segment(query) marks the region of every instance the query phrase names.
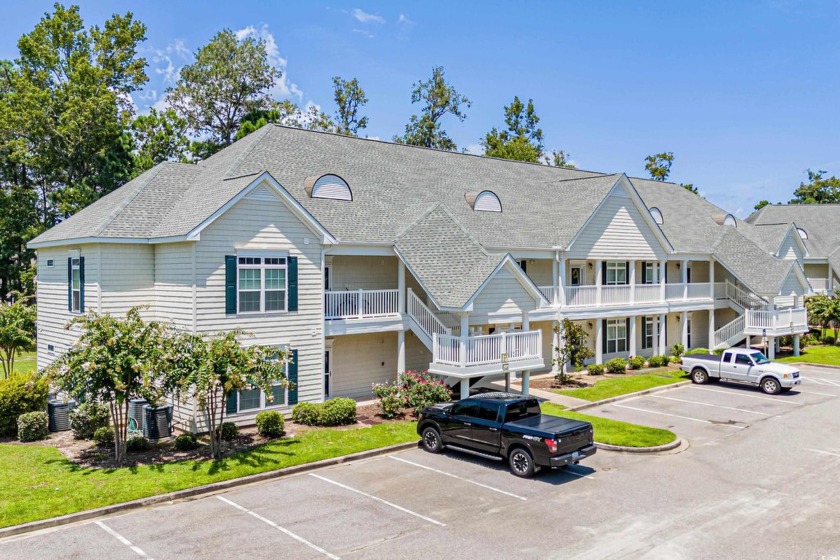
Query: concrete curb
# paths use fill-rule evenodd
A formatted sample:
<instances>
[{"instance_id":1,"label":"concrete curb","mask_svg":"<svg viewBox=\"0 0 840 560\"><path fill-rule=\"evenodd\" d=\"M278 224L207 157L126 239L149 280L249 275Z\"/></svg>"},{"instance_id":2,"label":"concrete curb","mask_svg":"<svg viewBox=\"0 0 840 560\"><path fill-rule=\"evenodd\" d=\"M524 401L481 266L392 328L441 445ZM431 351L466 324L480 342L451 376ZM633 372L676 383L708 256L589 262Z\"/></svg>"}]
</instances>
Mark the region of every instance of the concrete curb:
<instances>
[{"instance_id":1,"label":"concrete curb","mask_svg":"<svg viewBox=\"0 0 840 560\"><path fill-rule=\"evenodd\" d=\"M678 436L674 441L667 444L651 447L631 447L606 444L596 442L595 444L598 449L617 452L623 452L643 454L646 453L658 453L672 450L682 445L683 441Z\"/></svg>"},{"instance_id":2,"label":"concrete curb","mask_svg":"<svg viewBox=\"0 0 840 560\"><path fill-rule=\"evenodd\" d=\"M579 411L599 406L633 398L645 395L664 391L691 384L690 380L684 381L643 390L593 402L565 409L569 411Z\"/></svg>"},{"instance_id":3,"label":"concrete curb","mask_svg":"<svg viewBox=\"0 0 840 560\"><path fill-rule=\"evenodd\" d=\"M827 364L812 363L808 362L795 362L793 363L788 363L788 365L804 366L811 367L824 368L836 370L840 370L840 366L831 365Z\"/></svg>"},{"instance_id":4,"label":"concrete curb","mask_svg":"<svg viewBox=\"0 0 840 560\"><path fill-rule=\"evenodd\" d=\"M306 472L329 466L365 459L398 451L418 448L419 442L415 441L365 451L304 464L228 480L173 492L83 511L8 527L0 528L0 540L8 537L69 524L107 515L138 509L161 503L174 501L211 494L250 484Z\"/></svg>"}]
</instances>

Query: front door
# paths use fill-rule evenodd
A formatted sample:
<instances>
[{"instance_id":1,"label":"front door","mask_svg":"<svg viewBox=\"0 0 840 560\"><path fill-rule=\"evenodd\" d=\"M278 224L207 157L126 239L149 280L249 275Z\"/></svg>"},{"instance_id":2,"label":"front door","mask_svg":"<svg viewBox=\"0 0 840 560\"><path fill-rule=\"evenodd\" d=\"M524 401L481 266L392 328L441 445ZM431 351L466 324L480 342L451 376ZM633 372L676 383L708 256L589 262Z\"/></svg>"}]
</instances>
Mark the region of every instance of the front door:
<instances>
[{"instance_id":1,"label":"front door","mask_svg":"<svg viewBox=\"0 0 840 560\"><path fill-rule=\"evenodd\" d=\"M579 286L583 284L583 268L579 266L572 266L570 269L570 286Z\"/></svg>"},{"instance_id":2,"label":"front door","mask_svg":"<svg viewBox=\"0 0 840 560\"><path fill-rule=\"evenodd\" d=\"M324 400L331 398L332 394L331 383L331 356L332 350L326 350L324 356L324 375L323 379L324 387Z\"/></svg>"}]
</instances>

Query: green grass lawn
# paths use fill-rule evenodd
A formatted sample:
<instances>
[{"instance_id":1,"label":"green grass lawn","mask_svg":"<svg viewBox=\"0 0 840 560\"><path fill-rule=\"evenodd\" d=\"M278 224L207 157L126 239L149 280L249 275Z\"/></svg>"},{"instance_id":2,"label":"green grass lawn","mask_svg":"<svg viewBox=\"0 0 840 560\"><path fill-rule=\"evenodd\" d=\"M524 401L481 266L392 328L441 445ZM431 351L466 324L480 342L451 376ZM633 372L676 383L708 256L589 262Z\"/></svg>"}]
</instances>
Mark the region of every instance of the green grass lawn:
<instances>
[{"instance_id":1,"label":"green grass lawn","mask_svg":"<svg viewBox=\"0 0 840 560\"><path fill-rule=\"evenodd\" d=\"M297 437L277 440L218 461L203 461L189 460L159 465L106 469L82 468L69 461L55 448L42 446L0 445L0 471L2 478L0 485L0 527L19 524L174 491L387 446L417 440L415 421L382 424L367 428L355 428L344 430L312 430Z\"/></svg>"},{"instance_id":2,"label":"green grass lawn","mask_svg":"<svg viewBox=\"0 0 840 560\"><path fill-rule=\"evenodd\" d=\"M663 445L674 441L677 437L674 433L667 430L649 427L598 417L565 410L563 406L552 403L546 402L541 405L543 413L572 419L590 422L594 429L594 438L596 442L613 445L633 447L649 447Z\"/></svg>"},{"instance_id":3,"label":"green grass lawn","mask_svg":"<svg viewBox=\"0 0 840 560\"><path fill-rule=\"evenodd\" d=\"M672 384L689 379L687 374L681 371L667 368L661 368L642 375L631 375L606 379L597 382L593 387L574 389L555 390L556 393L593 402L664 385Z\"/></svg>"},{"instance_id":4,"label":"green grass lawn","mask_svg":"<svg viewBox=\"0 0 840 560\"><path fill-rule=\"evenodd\" d=\"M799 362L840 366L840 346L809 346L802 350L800 357L793 355L777 358L777 361L791 363L795 363Z\"/></svg>"},{"instance_id":5,"label":"green grass lawn","mask_svg":"<svg viewBox=\"0 0 840 560\"><path fill-rule=\"evenodd\" d=\"M33 373L37 370L36 356L36 352L22 352L15 357L14 372L18 374L28 374ZM0 368L0 374L2 374L2 368Z\"/></svg>"}]
</instances>

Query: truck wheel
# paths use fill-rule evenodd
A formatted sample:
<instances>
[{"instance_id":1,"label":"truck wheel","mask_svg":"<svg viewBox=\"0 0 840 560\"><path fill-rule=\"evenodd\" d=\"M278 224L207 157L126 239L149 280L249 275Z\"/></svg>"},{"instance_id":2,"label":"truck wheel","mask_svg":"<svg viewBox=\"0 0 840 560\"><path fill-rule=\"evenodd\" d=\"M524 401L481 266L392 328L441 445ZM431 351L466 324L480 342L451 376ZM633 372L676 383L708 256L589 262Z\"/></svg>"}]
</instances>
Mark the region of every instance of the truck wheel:
<instances>
[{"instance_id":1,"label":"truck wheel","mask_svg":"<svg viewBox=\"0 0 840 560\"><path fill-rule=\"evenodd\" d=\"M776 394L780 393L782 388L780 384L776 379L771 377L767 377L760 382L760 386L763 392L770 394Z\"/></svg>"},{"instance_id":2,"label":"truck wheel","mask_svg":"<svg viewBox=\"0 0 840 560\"><path fill-rule=\"evenodd\" d=\"M705 384L709 382L709 378L708 373L704 370L700 368L695 368L697 369L692 370L691 375L692 382L696 384Z\"/></svg>"},{"instance_id":3,"label":"truck wheel","mask_svg":"<svg viewBox=\"0 0 840 560\"><path fill-rule=\"evenodd\" d=\"M535 471L535 466L531 455L526 449L519 447L521 448L516 448L509 454L509 464L512 474L519 477L526 478L532 477Z\"/></svg>"},{"instance_id":4,"label":"truck wheel","mask_svg":"<svg viewBox=\"0 0 840 560\"><path fill-rule=\"evenodd\" d=\"M427 452L434 453L439 453L443 447L440 434L436 428L429 426L422 431L422 446Z\"/></svg>"}]
</instances>

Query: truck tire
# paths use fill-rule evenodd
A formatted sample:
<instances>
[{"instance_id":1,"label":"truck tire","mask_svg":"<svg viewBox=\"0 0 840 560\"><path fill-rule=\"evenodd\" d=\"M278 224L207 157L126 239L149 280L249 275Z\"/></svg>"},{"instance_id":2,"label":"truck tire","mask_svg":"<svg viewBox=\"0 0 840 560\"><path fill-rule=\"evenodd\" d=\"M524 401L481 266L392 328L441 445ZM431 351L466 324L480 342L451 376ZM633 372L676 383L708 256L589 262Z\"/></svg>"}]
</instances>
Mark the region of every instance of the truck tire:
<instances>
[{"instance_id":1,"label":"truck tire","mask_svg":"<svg viewBox=\"0 0 840 560\"><path fill-rule=\"evenodd\" d=\"M533 458L529 451L522 447L516 447L509 453L509 465L511 473L518 477L527 478L533 476L535 469Z\"/></svg>"},{"instance_id":2,"label":"truck tire","mask_svg":"<svg viewBox=\"0 0 840 560\"><path fill-rule=\"evenodd\" d=\"M777 394L781 392L782 387L778 380L772 377L764 377L760 383L760 387L763 392L767 394Z\"/></svg>"},{"instance_id":3,"label":"truck tire","mask_svg":"<svg viewBox=\"0 0 840 560\"><path fill-rule=\"evenodd\" d=\"M424 450L431 453L439 453L442 451L443 447L439 431L434 426L428 426L422 430L422 439L421 439Z\"/></svg>"},{"instance_id":4,"label":"truck tire","mask_svg":"<svg viewBox=\"0 0 840 560\"><path fill-rule=\"evenodd\" d=\"M702 385L708 383L710 378L707 372L703 369L698 367L692 370L691 375L691 379L693 383Z\"/></svg>"}]
</instances>

